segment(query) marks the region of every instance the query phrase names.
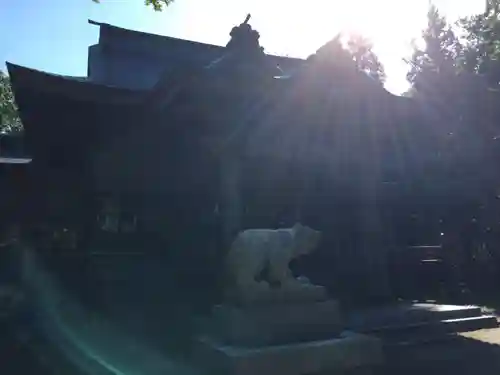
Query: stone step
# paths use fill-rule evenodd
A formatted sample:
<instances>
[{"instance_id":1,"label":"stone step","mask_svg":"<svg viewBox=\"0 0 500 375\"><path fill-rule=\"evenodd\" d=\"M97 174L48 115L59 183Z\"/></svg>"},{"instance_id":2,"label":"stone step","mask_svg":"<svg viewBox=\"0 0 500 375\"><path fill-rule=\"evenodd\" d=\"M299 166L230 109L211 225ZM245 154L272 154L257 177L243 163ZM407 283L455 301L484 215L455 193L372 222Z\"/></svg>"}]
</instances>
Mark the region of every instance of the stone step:
<instances>
[{"instance_id":1,"label":"stone step","mask_svg":"<svg viewBox=\"0 0 500 375\"><path fill-rule=\"evenodd\" d=\"M209 370L209 374L262 375L286 374L290 375L348 373L360 368L369 369L374 366L380 366L383 362L383 349L379 339L366 335L345 331L336 338L324 340L282 345L264 346L253 348L225 345L206 337L200 337L196 342L194 350L194 360L199 367Z\"/></svg>"},{"instance_id":2,"label":"stone step","mask_svg":"<svg viewBox=\"0 0 500 375\"><path fill-rule=\"evenodd\" d=\"M453 319L459 319L473 317L477 317L482 315L481 309L475 306L438 305L430 304L407 304L409 305L391 306L384 308L376 308L372 310L366 310L349 314L346 316L349 329L361 332L366 332L378 329L380 327L395 326L399 327L430 322L436 322Z\"/></svg>"},{"instance_id":3,"label":"stone step","mask_svg":"<svg viewBox=\"0 0 500 375\"><path fill-rule=\"evenodd\" d=\"M415 345L452 338L454 333L472 331L482 329L498 327L498 322L495 316L488 315L470 317L455 319L451 319L435 322L424 322L405 325L391 325L376 328L364 333L372 334L382 339L386 345Z\"/></svg>"},{"instance_id":4,"label":"stone step","mask_svg":"<svg viewBox=\"0 0 500 375\"><path fill-rule=\"evenodd\" d=\"M479 339L466 337L457 334L453 335L449 334L446 340L428 342L424 344L405 346L393 346L384 348L384 353L386 360L386 365L380 374L482 374L499 374L499 349L498 345ZM496 337L498 329L488 330L492 332Z\"/></svg>"}]
</instances>

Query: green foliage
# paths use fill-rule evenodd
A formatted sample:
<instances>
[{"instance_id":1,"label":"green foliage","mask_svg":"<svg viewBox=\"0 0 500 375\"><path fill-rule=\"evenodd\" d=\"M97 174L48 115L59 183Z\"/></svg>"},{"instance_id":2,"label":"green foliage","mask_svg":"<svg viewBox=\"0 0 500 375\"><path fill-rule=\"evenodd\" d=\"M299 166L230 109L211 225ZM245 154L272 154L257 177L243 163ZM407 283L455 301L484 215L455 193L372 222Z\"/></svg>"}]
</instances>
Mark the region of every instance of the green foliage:
<instances>
[{"instance_id":1,"label":"green foliage","mask_svg":"<svg viewBox=\"0 0 500 375\"><path fill-rule=\"evenodd\" d=\"M162 11L164 8L165 7L169 6L175 0L144 0L145 5L148 6L152 6L155 11ZM94 2L98 3L101 1L99 0L93 0Z\"/></svg>"},{"instance_id":2,"label":"green foliage","mask_svg":"<svg viewBox=\"0 0 500 375\"><path fill-rule=\"evenodd\" d=\"M372 78L381 83L384 83L386 79L386 73L383 65L376 54L373 50L373 43L367 38L359 34L350 34L346 41L346 48L352 57L357 68L364 72Z\"/></svg>"},{"instance_id":3,"label":"green foliage","mask_svg":"<svg viewBox=\"0 0 500 375\"><path fill-rule=\"evenodd\" d=\"M485 12L488 13L496 14L497 16L500 10L500 1L498 0L486 0L486 7Z\"/></svg>"},{"instance_id":4,"label":"green foliage","mask_svg":"<svg viewBox=\"0 0 500 375\"><path fill-rule=\"evenodd\" d=\"M485 12L481 14L461 19L458 24L464 31L463 49L460 57L458 61L459 66L464 70L473 73L477 73L485 76L490 86L497 87L500 81L500 22L499 18L500 0L488 0L486 6Z\"/></svg>"},{"instance_id":5,"label":"green foliage","mask_svg":"<svg viewBox=\"0 0 500 375\"><path fill-rule=\"evenodd\" d=\"M155 11L159 11L163 10L163 8L169 5L174 1L172 0L145 0L145 5L147 6L151 6L153 7Z\"/></svg>"},{"instance_id":6,"label":"green foliage","mask_svg":"<svg viewBox=\"0 0 500 375\"><path fill-rule=\"evenodd\" d=\"M9 78L4 72L0 71L0 133L5 133L22 130L22 124L18 115L13 93L11 87Z\"/></svg>"},{"instance_id":7,"label":"green foliage","mask_svg":"<svg viewBox=\"0 0 500 375\"><path fill-rule=\"evenodd\" d=\"M456 25L461 32L458 36L453 28L439 12L435 6L430 6L428 14L428 25L421 35L426 46L422 48L415 47L412 58L407 62L410 66L407 78L417 92L442 85L449 85L457 74L464 73L482 76L490 88L498 88L500 81L500 0L487 0L485 9L483 13L463 18L458 21Z\"/></svg>"},{"instance_id":8,"label":"green foliage","mask_svg":"<svg viewBox=\"0 0 500 375\"><path fill-rule=\"evenodd\" d=\"M430 86L436 83L436 79L443 78L449 79L457 73L456 64L456 60L460 50L460 43L452 28L448 23L445 17L441 16L437 8L432 4L427 13L428 23L426 28L422 33L422 37L425 47L419 48L414 42L414 52L410 60L406 60L410 67L407 77L408 80L417 91L421 90L425 90Z\"/></svg>"},{"instance_id":9,"label":"green foliage","mask_svg":"<svg viewBox=\"0 0 500 375\"><path fill-rule=\"evenodd\" d=\"M427 26L421 35L425 44L422 48L416 47L409 62L409 70L407 77L412 86L406 95L420 102L426 120L433 128L432 136L428 141L433 143L436 151L435 163L436 168L431 176L430 171L425 171L425 180L437 186L463 192L478 199L487 200L494 196L482 195L489 190L495 192L500 182L500 176L496 171L497 160L500 156L497 139L500 129L498 125L498 102L500 98L493 88L497 88L500 77L500 28L498 18L500 0L488 2L485 12L481 14L462 19L457 24L461 29L451 26L433 5L429 9ZM491 204L485 211L492 212L498 209Z\"/></svg>"}]
</instances>

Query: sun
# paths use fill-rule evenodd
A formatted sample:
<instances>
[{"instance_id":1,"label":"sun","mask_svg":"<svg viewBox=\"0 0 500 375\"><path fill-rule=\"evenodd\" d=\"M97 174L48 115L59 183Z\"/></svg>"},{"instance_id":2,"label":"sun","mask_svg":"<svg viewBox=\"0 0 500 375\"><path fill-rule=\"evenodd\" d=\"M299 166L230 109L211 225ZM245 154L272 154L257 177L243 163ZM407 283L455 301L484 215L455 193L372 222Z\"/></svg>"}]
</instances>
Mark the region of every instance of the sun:
<instances>
[{"instance_id":1,"label":"sun","mask_svg":"<svg viewBox=\"0 0 500 375\"><path fill-rule=\"evenodd\" d=\"M294 57L307 58L339 33L351 33L358 34L371 41L373 49L383 64L387 74L386 89L394 93L399 94L407 90L408 86L406 79L406 66L403 60L411 55L411 43L413 39L418 38L426 22L427 1L413 0L311 0L290 6L290 1L280 0L252 0L256 14L265 14L269 16L257 25L258 31L262 31L264 46L273 53Z\"/></svg>"},{"instance_id":2,"label":"sun","mask_svg":"<svg viewBox=\"0 0 500 375\"><path fill-rule=\"evenodd\" d=\"M282 44L293 55L300 57L314 52L318 48L341 32L359 34L371 41L377 49L392 50L397 49L396 45L401 45L403 41L409 44L411 39L420 27L413 17L408 17L409 13L414 15L413 8L419 8L415 13L425 15L425 2L420 0L310 0L302 5L285 6L290 1L274 0L273 5L267 0L265 7L261 2L261 7L267 11L255 13L267 13L270 17L262 23L266 41L271 41L272 47ZM279 18L279 23L275 23L277 14ZM273 25L272 29L267 26Z\"/></svg>"}]
</instances>

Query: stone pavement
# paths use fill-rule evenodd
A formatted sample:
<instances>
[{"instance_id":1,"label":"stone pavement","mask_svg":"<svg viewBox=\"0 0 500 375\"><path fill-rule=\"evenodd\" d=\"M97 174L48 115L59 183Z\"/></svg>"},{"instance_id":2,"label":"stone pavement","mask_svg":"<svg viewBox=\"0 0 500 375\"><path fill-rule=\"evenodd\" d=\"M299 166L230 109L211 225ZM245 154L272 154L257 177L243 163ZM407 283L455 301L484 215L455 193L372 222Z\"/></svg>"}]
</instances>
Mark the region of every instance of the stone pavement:
<instances>
[{"instance_id":1,"label":"stone pavement","mask_svg":"<svg viewBox=\"0 0 500 375\"><path fill-rule=\"evenodd\" d=\"M74 365L84 372L90 374L137 375L141 374L154 375L174 374L183 375L195 375L195 371L184 364L180 363L132 338L126 335L103 317L86 310L68 295L44 269L31 250L23 249L23 280L33 300L33 307L36 311L36 324L43 330L54 346L58 347Z\"/></svg>"}]
</instances>

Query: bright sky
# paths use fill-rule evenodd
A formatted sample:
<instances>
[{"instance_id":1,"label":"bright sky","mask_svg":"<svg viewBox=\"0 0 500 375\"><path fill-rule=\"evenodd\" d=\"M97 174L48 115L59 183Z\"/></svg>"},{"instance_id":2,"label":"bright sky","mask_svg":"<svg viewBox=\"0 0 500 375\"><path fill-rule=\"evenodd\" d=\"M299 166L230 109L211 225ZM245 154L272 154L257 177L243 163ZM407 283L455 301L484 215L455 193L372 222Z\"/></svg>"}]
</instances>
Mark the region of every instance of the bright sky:
<instances>
[{"instance_id":1,"label":"bright sky","mask_svg":"<svg viewBox=\"0 0 500 375\"><path fill-rule=\"evenodd\" d=\"M87 23L87 18L127 28L215 44L224 44L228 41L230 28L243 21L247 13L252 13L251 25L261 33L261 42L267 52L300 57L307 57L342 29L352 29L362 32L374 41L376 50L385 66L388 74L387 89L395 93L404 92L408 86L405 79L406 66L401 59L411 54L410 43L413 38L418 37L425 24L428 1L422 0L247 0L176 0L174 4L161 14L143 6L143 0L103 0L98 5L89 0L0 0L0 61L9 61L41 70L68 75L86 75L87 63L87 47L97 42L98 28ZM433 0L434 4L451 20L483 10L485 0Z\"/></svg>"}]
</instances>

